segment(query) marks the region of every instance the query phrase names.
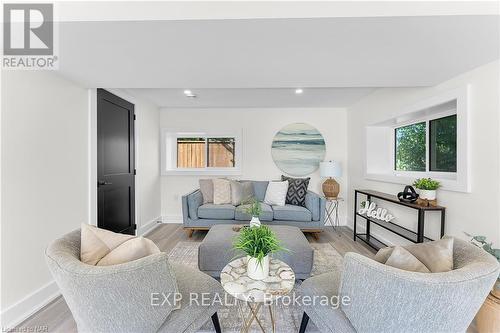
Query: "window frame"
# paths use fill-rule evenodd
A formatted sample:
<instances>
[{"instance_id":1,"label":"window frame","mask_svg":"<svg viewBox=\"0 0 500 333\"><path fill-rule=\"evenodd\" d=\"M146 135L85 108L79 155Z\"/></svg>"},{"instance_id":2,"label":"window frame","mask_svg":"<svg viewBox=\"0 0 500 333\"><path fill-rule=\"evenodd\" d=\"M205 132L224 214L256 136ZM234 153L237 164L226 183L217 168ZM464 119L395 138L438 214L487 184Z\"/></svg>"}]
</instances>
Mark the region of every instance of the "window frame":
<instances>
[{"instance_id":1,"label":"window frame","mask_svg":"<svg viewBox=\"0 0 500 333\"><path fill-rule=\"evenodd\" d=\"M416 178L431 177L441 182L441 190L470 193L472 189L471 178L470 137L469 131L470 127L470 85L467 84L457 88L441 92L408 107L398 110L387 118L365 125L365 146L363 166L365 179L389 183L406 185L411 184ZM457 121L457 141L456 172L449 172L431 171L427 172L407 171L395 171L395 129L410 124L444 117L456 113ZM426 144L426 156L429 156L429 144ZM455 107L448 107L447 103L452 103ZM429 158L426 158L426 163L429 163ZM425 170L430 170L428 165ZM429 123L425 128L429 129ZM430 138L426 137L426 143Z\"/></svg>"},{"instance_id":2,"label":"window frame","mask_svg":"<svg viewBox=\"0 0 500 333\"><path fill-rule=\"evenodd\" d=\"M161 147L161 174L164 175L242 175L242 138L241 131L189 131L166 129L162 129L162 133L161 138L162 142ZM177 162L178 150L177 139L191 137L204 138L206 146L203 150L204 154L205 167L201 168L177 168ZM234 138L235 142L235 152L234 156L235 160L235 167L208 167L208 138Z\"/></svg>"},{"instance_id":3,"label":"window frame","mask_svg":"<svg viewBox=\"0 0 500 333\"><path fill-rule=\"evenodd\" d=\"M392 127L393 134L392 149L392 157L393 173L395 176L412 177L420 178L425 177L429 177L439 179L456 179L456 175L458 171L458 154L459 148L457 142L457 172L450 172L430 171L430 121L440 119L451 116L457 115L457 124L458 122L458 115L456 110L452 109L427 116L413 119L409 121L397 124ZM417 124L420 123L425 123L425 155L426 159L425 164L425 171L410 171L396 170L396 129L411 125Z\"/></svg>"}]
</instances>

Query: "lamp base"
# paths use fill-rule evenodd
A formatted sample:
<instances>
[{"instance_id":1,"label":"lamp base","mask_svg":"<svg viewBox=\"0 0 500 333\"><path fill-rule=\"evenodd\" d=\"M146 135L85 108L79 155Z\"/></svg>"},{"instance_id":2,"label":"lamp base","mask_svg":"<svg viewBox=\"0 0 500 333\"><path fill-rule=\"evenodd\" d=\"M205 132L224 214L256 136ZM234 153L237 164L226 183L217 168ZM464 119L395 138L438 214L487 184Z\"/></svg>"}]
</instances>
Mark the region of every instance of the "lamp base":
<instances>
[{"instance_id":1,"label":"lamp base","mask_svg":"<svg viewBox=\"0 0 500 333\"><path fill-rule=\"evenodd\" d=\"M322 188L323 192L326 198L331 199L336 199L338 196L340 190L340 186L333 178L329 178L323 183Z\"/></svg>"}]
</instances>

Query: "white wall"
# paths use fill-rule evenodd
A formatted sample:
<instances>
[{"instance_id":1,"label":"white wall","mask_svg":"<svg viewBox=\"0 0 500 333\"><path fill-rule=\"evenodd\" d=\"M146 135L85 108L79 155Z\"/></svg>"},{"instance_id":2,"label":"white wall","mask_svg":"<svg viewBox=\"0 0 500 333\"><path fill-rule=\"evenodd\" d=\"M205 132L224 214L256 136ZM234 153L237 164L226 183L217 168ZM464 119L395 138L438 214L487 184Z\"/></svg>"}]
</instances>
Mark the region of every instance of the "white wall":
<instances>
[{"instance_id":1,"label":"white wall","mask_svg":"<svg viewBox=\"0 0 500 333\"><path fill-rule=\"evenodd\" d=\"M467 193L438 190L438 203L447 207L446 226L446 233L464 238L463 232L485 235L497 244L500 240L499 189L500 178L499 171L499 85L498 78L500 62L496 61L473 70L436 86L428 88L396 89L378 89L348 109L348 129L349 201L348 220L352 226L354 189L372 189L395 194L402 190L404 186L364 179L365 126L393 117L409 106L442 92L470 84L470 160L472 193ZM398 218L398 223L416 230L416 215L408 215L408 210L402 210L397 207L384 203ZM374 228L374 233L389 242L406 243L400 238L396 238L384 230ZM428 218L429 235L435 238L438 234L438 223L436 216Z\"/></svg>"},{"instance_id":2,"label":"white wall","mask_svg":"<svg viewBox=\"0 0 500 333\"><path fill-rule=\"evenodd\" d=\"M304 122L316 127L324 136L326 143L326 153L325 158L340 161L345 168L346 164L346 109L334 108L313 108L309 109L295 108L244 109L226 108L228 109L161 109L161 128L173 128L181 130L222 130L226 129L242 130L243 142L243 158L242 175L230 178L258 180L277 180L283 173L274 163L271 156L271 145L274 135L283 127L291 123ZM181 222L181 196L197 188L199 178L210 178L203 176L162 176L161 184L162 190L162 213L166 221ZM321 193L321 180L319 170L312 174L309 189ZM339 180L342 196L346 188L347 170L344 170L343 177ZM345 216L342 207L341 216Z\"/></svg>"},{"instance_id":3,"label":"white wall","mask_svg":"<svg viewBox=\"0 0 500 333\"><path fill-rule=\"evenodd\" d=\"M57 291L44 259L44 251L47 245L56 238L79 227L80 223L88 221L88 194L87 190L88 172L88 97L87 90L49 71L2 71L2 215L2 228L1 243L2 257L1 307L4 326L16 319L38 303L54 295Z\"/></svg>"},{"instance_id":4,"label":"white wall","mask_svg":"<svg viewBox=\"0 0 500 333\"><path fill-rule=\"evenodd\" d=\"M90 171L92 164L89 159L93 154L95 140L90 140L91 136L96 135L95 123L91 125L91 112L96 109L90 106L89 90L63 78L54 72L42 71L2 71L2 78L2 213L1 253L2 257L2 288L1 301L2 321L5 327L17 323L28 316L35 310L59 294L44 260L44 250L49 243L64 234L79 227L80 223L90 223L93 219L89 203L91 184L97 184ZM142 234L154 226L161 215L159 151L159 107L137 98L121 94L124 98L135 104L136 122L136 212L138 233Z\"/></svg>"},{"instance_id":5,"label":"white wall","mask_svg":"<svg viewBox=\"0 0 500 333\"><path fill-rule=\"evenodd\" d=\"M136 166L137 174L136 178L137 214L137 224L138 234L142 234L147 231L156 224L156 221L161 220L161 201L160 178L160 131L159 127L160 119L160 115L159 108L140 99L134 98L136 119Z\"/></svg>"}]
</instances>

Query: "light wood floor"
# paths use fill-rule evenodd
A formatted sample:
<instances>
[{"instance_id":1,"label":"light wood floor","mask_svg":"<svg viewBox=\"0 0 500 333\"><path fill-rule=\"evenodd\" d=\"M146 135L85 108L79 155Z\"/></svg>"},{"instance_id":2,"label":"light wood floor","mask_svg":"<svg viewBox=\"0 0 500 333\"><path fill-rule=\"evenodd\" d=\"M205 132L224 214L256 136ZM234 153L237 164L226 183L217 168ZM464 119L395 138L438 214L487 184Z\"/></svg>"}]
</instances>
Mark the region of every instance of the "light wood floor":
<instances>
[{"instance_id":1,"label":"light wood floor","mask_svg":"<svg viewBox=\"0 0 500 333\"><path fill-rule=\"evenodd\" d=\"M32 316L18 326L18 329L38 327L46 327L49 329L42 331L49 332L62 332L66 333L73 332L77 332L76 325L70 311L62 297L59 297ZM310 243L330 243L339 253L343 255L347 252L356 252L372 258L375 252L361 241L354 242L352 236L352 231L346 227L339 227L335 233L332 229L328 229L321 233L318 239L316 239L307 233L306 236ZM156 228L146 236L155 242L163 252L170 252L178 242L184 241L201 242L206 234L206 231L196 231L189 239L183 229L181 224L163 224ZM474 329L469 329L468 332L474 332Z\"/></svg>"}]
</instances>

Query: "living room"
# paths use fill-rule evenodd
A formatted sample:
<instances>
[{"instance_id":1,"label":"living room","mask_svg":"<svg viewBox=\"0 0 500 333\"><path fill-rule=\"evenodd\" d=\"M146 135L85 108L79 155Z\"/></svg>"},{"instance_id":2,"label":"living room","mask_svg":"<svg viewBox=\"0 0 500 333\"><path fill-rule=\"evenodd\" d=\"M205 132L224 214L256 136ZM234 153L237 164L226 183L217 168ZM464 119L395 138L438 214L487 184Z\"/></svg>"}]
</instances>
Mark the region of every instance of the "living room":
<instances>
[{"instance_id":1,"label":"living room","mask_svg":"<svg viewBox=\"0 0 500 333\"><path fill-rule=\"evenodd\" d=\"M500 19L498 2L59 2L32 6L14 1L3 6L8 28L5 35L1 87L1 328L6 331L87 332L226 332L441 331L500 332L499 250L500 244ZM31 25L31 35L15 34L23 29L18 13L35 11L50 23L50 34ZM50 54L29 45L50 44Z\"/></svg>"}]
</instances>

